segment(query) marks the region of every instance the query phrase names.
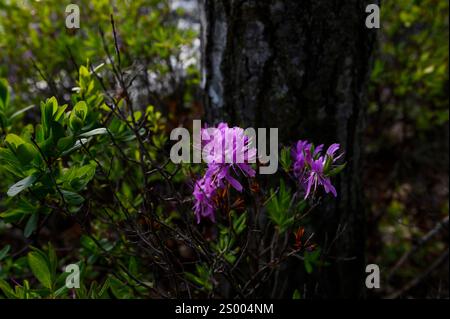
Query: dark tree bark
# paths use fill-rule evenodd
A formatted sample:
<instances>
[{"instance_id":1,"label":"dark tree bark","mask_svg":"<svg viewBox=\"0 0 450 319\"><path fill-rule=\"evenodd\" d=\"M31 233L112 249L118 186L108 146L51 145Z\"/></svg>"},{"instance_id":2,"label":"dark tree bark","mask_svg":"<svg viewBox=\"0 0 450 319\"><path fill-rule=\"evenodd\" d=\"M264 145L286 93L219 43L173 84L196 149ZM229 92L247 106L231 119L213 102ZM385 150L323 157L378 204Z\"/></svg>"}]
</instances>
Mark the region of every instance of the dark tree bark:
<instances>
[{"instance_id":1,"label":"dark tree bark","mask_svg":"<svg viewBox=\"0 0 450 319\"><path fill-rule=\"evenodd\" d=\"M350 0L342 1L318 0L201 0L203 9L202 20L202 31L204 85L207 96L205 103L206 119L212 124L224 119L235 125L258 127L279 127L280 142L286 144L301 139L309 139L317 144L339 141L345 151L346 169L337 182L339 197L325 204L324 210L316 213L317 219L314 223L321 242L336 259L319 278L318 294L323 297L361 297L364 285L364 275L365 223L360 176L361 160L361 135L371 54L376 32L365 27L365 6L378 1Z\"/></svg>"}]
</instances>

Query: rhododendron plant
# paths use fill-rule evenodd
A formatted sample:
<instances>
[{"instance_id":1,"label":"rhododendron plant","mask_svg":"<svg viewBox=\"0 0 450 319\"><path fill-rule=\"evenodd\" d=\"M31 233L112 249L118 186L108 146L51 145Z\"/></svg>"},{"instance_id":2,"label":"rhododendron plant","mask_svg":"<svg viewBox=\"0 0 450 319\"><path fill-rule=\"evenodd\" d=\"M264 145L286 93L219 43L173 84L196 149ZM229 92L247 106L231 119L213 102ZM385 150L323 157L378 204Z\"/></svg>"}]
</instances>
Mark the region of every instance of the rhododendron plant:
<instances>
[{"instance_id":1,"label":"rhododendron plant","mask_svg":"<svg viewBox=\"0 0 450 319\"><path fill-rule=\"evenodd\" d=\"M203 154L207 167L203 177L196 181L194 187L194 209L198 224L203 217L215 222L216 201L214 199L218 191L229 186L241 193L244 189L238 177L255 177L256 172L250 164L255 162L257 155L257 150L250 142L249 138L241 127L229 127L227 123L222 122L215 128L205 128L201 130L203 145ZM325 192L337 196L336 188L331 184L331 177L343 169L345 165L335 165L336 161L344 154L336 154L341 146L335 143L329 146L324 155L323 152L324 144L315 147L311 142L299 140L291 153L294 159L293 172L298 183L305 193L305 199L318 191L318 186L323 186Z\"/></svg>"}]
</instances>

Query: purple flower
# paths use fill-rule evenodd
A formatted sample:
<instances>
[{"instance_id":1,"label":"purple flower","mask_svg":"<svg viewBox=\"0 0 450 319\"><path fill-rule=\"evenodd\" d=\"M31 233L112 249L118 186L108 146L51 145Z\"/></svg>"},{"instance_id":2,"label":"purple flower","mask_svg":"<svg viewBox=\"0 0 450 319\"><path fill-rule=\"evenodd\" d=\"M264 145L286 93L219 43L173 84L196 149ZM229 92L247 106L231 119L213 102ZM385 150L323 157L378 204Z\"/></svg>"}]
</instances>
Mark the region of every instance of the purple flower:
<instances>
[{"instance_id":1,"label":"purple flower","mask_svg":"<svg viewBox=\"0 0 450 319\"><path fill-rule=\"evenodd\" d=\"M217 128L205 128L201 130L201 134L203 143L203 157L207 163L233 163L238 164L252 162L256 161L256 148L251 146L249 137L245 133L243 129L239 127L234 127L230 128L226 123L220 123Z\"/></svg>"},{"instance_id":2,"label":"purple flower","mask_svg":"<svg viewBox=\"0 0 450 319\"><path fill-rule=\"evenodd\" d=\"M238 191L242 193L243 187L237 179L232 176L233 172L237 173L236 169L239 168L241 172L242 172L244 176L253 177L255 176L255 172L250 165L246 164L240 164L235 166L227 164L219 164L213 163L209 165L204 177L207 177L215 183L218 187L222 187L224 185L224 181L226 181L234 188Z\"/></svg>"},{"instance_id":3,"label":"purple flower","mask_svg":"<svg viewBox=\"0 0 450 319\"><path fill-rule=\"evenodd\" d=\"M256 162L256 156L257 152L256 148L251 146L250 140L242 128L236 127L229 128L227 123L221 123L215 128L205 128L201 130L202 141L207 141L203 143L203 157L208 164L204 177L197 182L194 189L194 196L195 202L194 209L199 223L201 217L206 217L215 222L214 216L215 206L212 199L217 190L222 189L227 186L227 183L239 192L243 192L243 187L235 176L241 175L245 177L254 177L256 173L250 163Z\"/></svg>"},{"instance_id":4,"label":"purple flower","mask_svg":"<svg viewBox=\"0 0 450 319\"><path fill-rule=\"evenodd\" d=\"M337 194L335 187L332 184L328 174L333 163L343 155L342 153L336 157L334 156L341 146L335 143L329 146L325 155L322 155L324 145L322 144L316 147L307 141L300 141L297 142L295 149L291 152L294 158L294 163L293 167L294 175L298 180L300 185L305 189L305 199L308 198L311 193L315 193L319 185L323 186L326 193L332 193L336 198Z\"/></svg>"},{"instance_id":5,"label":"purple flower","mask_svg":"<svg viewBox=\"0 0 450 319\"><path fill-rule=\"evenodd\" d=\"M294 173L301 176L304 172L305 166L311 162L313 157L317 156L322 150L324 145L322 144L314 148L312 155L311 153L313 146L313 144L307 141L298 140L295 150L293 150L292 154L295 160L294 165ZM332 145L338 145L337 143Z\"/></svg>"},{"instance_id":6,"label":"purple flower","mask_svg":"<svg viewBox=\"0 0 450 319\"><path fill-rule=\"evenodd\" d=\"M310 152L311 144L306 141L302 141L300 139L297 143L295 150L294 149L292 153L293 155L295 160L294 165L294 173L298 176L299 176L303 173L306 162L307 151L308 152Z\"/></svg>"},{"instance_id":7,"label":"purple flower","mask_svg":"<svg viewBox=\"0 0 450 319\"><path fill-rule=\"evenodd\" d=\"M322 185L327 193L331 192L336 198L337 194L336 190L331 183L330 178L326 177L324 174L325 157L320 157L316 160L312 160L310 164L311 168L309 174L305 183L307 184L305 198L307 198L311 191L311 187L314 186L313 192L315 192L317 188L317 185Z\"/></svg>"},{"instance_id":8,"label":"purple flower","mask_svg":"<svg viewBox=\"0 0 450 319\"><path fill-rule=\"evenodd\" d=\"M340 158L343 154L342 152L338 157L334 158L334 154L335 154L338 149L339 151L340 145L336 143L335 143L331 145L330 145L328 149L327 150L326 155L331 158L335 161Z\"/></svg>"},{"instance_id":9,"label":"purple flower","mask_svg":"<svg viewBox=\"0 0 450 319\"><path fill-rule=\"evenodd\" d=\"M216 189L209 179L204 177L195 182L193 194L195 201L194 207L194 211L196 215L197 223L200 223L201 218L209 218L213 222L215 222L215 217L214 212L215 210L213 198L216 193Z\"/></svg>"},{"instance_id":10,"label":"purple flower","mask_svg":"<svg viewBox=\"0 0 450 319\"><path fill-rule=\"evenodd\" d=\"M243 188L236 178L233 177L232 174L241 174L246 177L254 177L256 173L249 163L254 162L256 158L256 148L250 146L250 140L245 134L243 129L238 127L228 127L227 123L220 123L217 128L213 129L211 134L208 129L202 129L202 139L207 140L203 147L205 160L208 164L206 175L218 185L222 187L224 179L234 188L241 193Z\"/></svg>"}]
</instances>

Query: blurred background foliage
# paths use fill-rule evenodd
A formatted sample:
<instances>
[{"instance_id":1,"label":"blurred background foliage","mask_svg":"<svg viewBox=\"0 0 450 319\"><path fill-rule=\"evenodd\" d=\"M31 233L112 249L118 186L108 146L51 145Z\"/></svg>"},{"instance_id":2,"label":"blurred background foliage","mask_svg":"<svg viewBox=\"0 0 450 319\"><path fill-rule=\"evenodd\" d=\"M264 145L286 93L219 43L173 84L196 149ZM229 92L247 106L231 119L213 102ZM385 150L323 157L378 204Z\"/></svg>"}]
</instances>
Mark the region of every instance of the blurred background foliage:
<instances>
[{"instance_id":1,"label":"blurred background foliage","mask_svg":"<svg viewBox=\"0 0 450 319\"><path fill-rule=\"evenodd\" d=\"M427 275L407 290L407 297L448 297L448 260L428 277L427 268L448 250L448 225L442 224L449 212L448 201L448 103L449 99L448 76L448 18L449 2L440 0L385 0L381 7L381 26L369 92L369 106L366 119L364 176L367 205L370 209L368 227L367 260L379 264L382 271L382 290L373 292L374 296L389 296L404 288L421 275ZM57 0L0 0L0 78L6 79L11 91L10 103L11 113L31 106L16 117L12 124L17 131L38 120L40 102L51 96L56 96L60 104L68 103L77 80L79 67L89 61L94 67L116 56L110 19L113 14L117 29L118 44L122 59L121 63L130 83L132 98L144 109L152 104L168 118L166 130L201 114L199 75L199 31L195 1L185 1L188 6L180 6L178 1L150 0L84 0L70 1L79 5L82 11L81 29L65 29L65 10L67 3ZM0 284L13 273L15 277L26 277L29 272L26 256L14 260L6 258L9 249L5 244L22 236L16 233L11 234L7 225L0 221ZM81 237L80 255L86 257L90 264L94 263L99 249L86 237ZM0 212L5 209L6 192L12 181L0 169ZM125 287L115 278L106 284L120 297L132 296L134 287ZM107 85L111 95L120 97L122 93L117 83L112 82ZM95 287L88 291L79 292L84 296L101 296L103 287ZM130 273L137 274L140 265L131 257L127 266ZM86 275L91 281L97 277L93 267ZM40 256L51 255L52 248L48 247L45 252L39 251ZM431 233L432 238L424 242L422 238ZM14 256L21 256L21 251L15 251ZM402 256L406 256L401 264L397 265ZM6 132L1 131L2 140Z\"/></svg>"},{"instance_id":2,"label":"blurred background foliage","mask_svg":"<svg viewBox=\"0 0 450 319\"><path fill-rule=\"evenodd\" d=\"M117 31L118 48L121 53L122 63L129 78L133 78L135 96L143 105L156 104L165 110L180 111L174 109L175 105L181 108L190 107L193 100L193 85L198 83L198 56L199 46L197 24L189 23L193 16L174 1L148 0L101 0L91 1L87 0L71 1L80 7L80 29L66 29L66 7L69 3L56 0L0 0L0 77L6 78L12 87L15 105L36 104L45 96L55 96L61 102L69 101L72 88L75 84L79 67L88 61L95 66L107 59L105 55L105 45L113 59L115 50L110 19L113 14L116 25L121 27Z\"/></svg>"},{"instance_id":3,"label":"blurred background foliage","mask_svg":"<svg viewBox=\"0 0 450 319\"><path fill-rule=\"evenodd\" d=\"M379 264L383 274L382 285L385 295L393 294L426 273L427 269L443 254L448 253L448 193L449 93L448 70L449 48L448 1L431 0L382 1L379 41L371 80L365 139L365 189L367 202L370 207L368 231L368 260ZM446 262L430 275L423 278L406 292L406 296L417 297L448 297L448 257ZM396 265L404 255L405 260ZM429 239L424 243L423 238Z\"/></svg>"}]
</instances>

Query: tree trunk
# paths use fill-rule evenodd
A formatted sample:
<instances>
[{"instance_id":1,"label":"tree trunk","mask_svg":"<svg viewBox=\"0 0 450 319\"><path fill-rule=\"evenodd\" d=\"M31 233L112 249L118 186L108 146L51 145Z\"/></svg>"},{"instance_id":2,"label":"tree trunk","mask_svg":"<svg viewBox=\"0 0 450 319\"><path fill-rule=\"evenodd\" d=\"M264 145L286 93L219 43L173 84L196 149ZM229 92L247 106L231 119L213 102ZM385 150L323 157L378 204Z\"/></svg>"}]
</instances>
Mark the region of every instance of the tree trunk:
<instances>
[{"instance_id":1,"label":"tree trunk","mask_svg":"<svg viewBox=\"0 0 450 319\"><path fill-rule=\"evenodd\" d=\"M317 220L313 223L323 247L328 248L335 261L320 275L318 293L322 297L361 297L364 285L365 218L362 202L360 140L365 105L366 87L370 70L370 59L376 32L365 27L367 1L359 0L334 1L323 0L200 0L202 9L203 83L207 95L205 103L206 119L211 123L216 123L220 120L245 127L278 127L280 142L286 144L302 139L309 139L317 144L322 143L328 144L337 141L342 145L348 166L337 182L338 198L325 204L324 210L316 213Z\"/></svg>"}]
</instances>

